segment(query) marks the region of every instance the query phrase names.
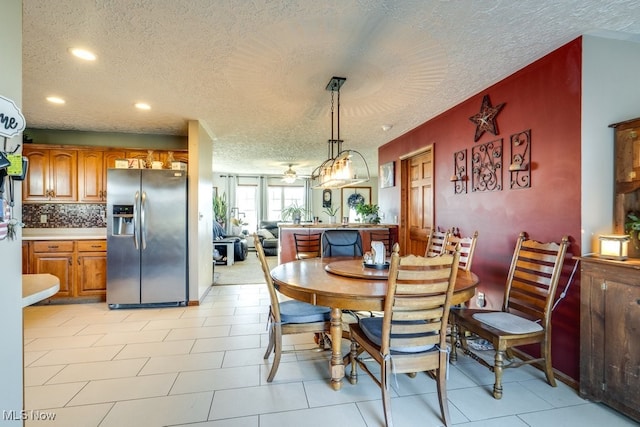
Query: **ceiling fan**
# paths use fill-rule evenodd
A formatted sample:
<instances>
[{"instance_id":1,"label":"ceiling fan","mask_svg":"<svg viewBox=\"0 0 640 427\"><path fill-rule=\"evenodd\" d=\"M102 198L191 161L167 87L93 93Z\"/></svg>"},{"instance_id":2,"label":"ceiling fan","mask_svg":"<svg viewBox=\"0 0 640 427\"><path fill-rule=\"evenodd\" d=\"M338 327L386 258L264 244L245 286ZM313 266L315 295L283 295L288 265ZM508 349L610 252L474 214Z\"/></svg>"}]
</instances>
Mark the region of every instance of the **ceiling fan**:
<instances>
[{"instance_id":1,"label":"ceiling fan","mask_svg":"<svg viewBox=\"0 0 640 427\"><path fill-rule=\"evenodd\" d=\"M297 174L292 168L292 164L289 164L289 168L283 173L283 177L282 180L286 183L290 184L294 183L297 179L298 178Z\"/></svg>"}]
</instances>

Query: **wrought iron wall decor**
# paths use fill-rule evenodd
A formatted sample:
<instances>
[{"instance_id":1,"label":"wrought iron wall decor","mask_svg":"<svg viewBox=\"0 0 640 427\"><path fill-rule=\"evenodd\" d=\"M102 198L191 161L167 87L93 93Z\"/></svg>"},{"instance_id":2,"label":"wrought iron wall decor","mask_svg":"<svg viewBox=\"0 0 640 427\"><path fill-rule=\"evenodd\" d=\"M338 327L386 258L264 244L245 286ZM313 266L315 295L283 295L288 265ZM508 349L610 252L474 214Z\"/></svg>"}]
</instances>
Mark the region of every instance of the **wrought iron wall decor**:
<instances>
[{"instance_id":1,"label":"wrought iron wall decor","mask_svg":"<svg viewBox=\"0 0 640 427\"><path fill-rule=\"evenodd\" d=\"M472 192L497 191L501 191L503 187L502 180L502 165L503 159L502 150L503 140L499 139L472 147Z\"/></svg>"},{"instance_id":2,"label":"wrought iron wall decor","mask_svg":"<svg viewBox=\"0 0 640 427\"><path fill-rule=\"evenodd\" d=\"M500 111L504 107L505 103L502 103L494 107L491 104L489 95L484 95L481 106L480 112L469 118L472 122L476 124L476 129L474 137L474 142L477 142L485 132L489 132L497 136L499 133L496 118Z\"/></svg>"},{"instance_id":3,"label":"wrought iron wall decor","mask_svg":"<svg viewBox=\"0 0 640 427\"><path fill-rule=\"evenodd\" d=\"M467 183L468 179L467 174L467 148L454 153L454 173L450 179L454 184L454 194L460 194L467 193Z\"/></svg>"},{"instance_id":4,"label":"wrought iron wall decor","mask_svg":"<svg viewBox=\"0 0 640 427\"><path fill-rule=\"evenodd\" d=\"M531 131L530 129L512 135L510 136L511 154L511 162L509 169L511 177L511 181L510 185L511 189L519 189L530 188L531 184L530 178L531 170L531 164L530 160L531 152Z\"/></svg>"}]
</instances>

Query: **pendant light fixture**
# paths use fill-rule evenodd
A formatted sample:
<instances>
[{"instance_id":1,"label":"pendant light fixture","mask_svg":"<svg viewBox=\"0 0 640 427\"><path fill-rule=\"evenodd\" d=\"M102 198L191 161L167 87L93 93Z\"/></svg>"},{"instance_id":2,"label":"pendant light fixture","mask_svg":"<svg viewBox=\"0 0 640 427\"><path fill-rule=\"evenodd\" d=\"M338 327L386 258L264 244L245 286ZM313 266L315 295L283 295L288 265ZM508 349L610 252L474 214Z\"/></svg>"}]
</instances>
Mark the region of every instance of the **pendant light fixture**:
<instances>
[{"instance_id":1,"label":"pendant light fixture","mask_svg":"<svg viewBox=\"0 0 640 427\"><path fill-rule=\"evenodd\" d=\"M369 181L370 177L368 166L363 156L358 152L354 150L342 150L342 145L343 141L340 137L340 89L346 80L344 77L332 77L325 89L331 92L331 139L328 140L328 158L313 171L311 177L311 184L312 188L333 189L342 188L364 182ZM334 121L334 105L336 114L337 120ZM334 134L334 130L338 131Z\"/></svg>"},{"instance_id":2,"label":"pendant light fixture","mask_svg":"<svg viewBox=\"0 0 640 427\"><path fill-rule=\"evenodd\" d=\"M283 173L283 177L282 181L286 183L290 184L294 183L297 179L297 174L292 168L292 164L289 164L289 168Z\"/></svg>"}]
</instances>

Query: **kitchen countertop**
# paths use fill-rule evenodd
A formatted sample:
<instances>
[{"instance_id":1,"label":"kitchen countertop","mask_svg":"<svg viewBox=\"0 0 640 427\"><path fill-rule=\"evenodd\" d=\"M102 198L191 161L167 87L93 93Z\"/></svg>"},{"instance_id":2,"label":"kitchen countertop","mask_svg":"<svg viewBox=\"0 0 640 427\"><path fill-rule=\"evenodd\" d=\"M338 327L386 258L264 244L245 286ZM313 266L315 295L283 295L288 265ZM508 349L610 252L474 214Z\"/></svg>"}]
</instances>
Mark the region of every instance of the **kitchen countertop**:
<instances>
[{"instance_id":1,"label":"kitchen countertop","mask_svg":"<svg viewBox=\"0 0 640 427\"><path fill-rule=\"evenodd\" d=\"M22 234L22 240L83 240L106 239L106 228L28 228L24 228Z\"/></svg>"}]
</instances>

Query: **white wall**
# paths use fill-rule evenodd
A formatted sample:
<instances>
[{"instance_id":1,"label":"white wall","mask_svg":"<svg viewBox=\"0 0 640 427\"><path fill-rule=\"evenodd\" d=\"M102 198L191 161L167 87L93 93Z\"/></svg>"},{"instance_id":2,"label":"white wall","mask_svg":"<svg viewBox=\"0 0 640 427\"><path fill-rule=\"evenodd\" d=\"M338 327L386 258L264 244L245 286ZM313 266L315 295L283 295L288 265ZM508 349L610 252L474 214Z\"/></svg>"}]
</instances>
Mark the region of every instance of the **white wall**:
<instances>
[{"instance_id":1,"label":"white wall","mask_svg":"<svg viewBox=\"0 0 640 427\"><path fill-rule=\"evenodd\" d=\"M18 411L17 416L23 408L23 338L21 268L21 232L19 231L16 240L0 240L0 345L2 349L0 353L0 425L22 425L21 421L3 420L3 411ZM0 13L0 95L13 100L20 108L22 105L22 0L17 0L3 1ZM22 209L21 202L21 186L17 184L16 188L14 213L19 217ZM21 135L8 141L6 146L12 148L21 142Z\"/></svg>"},{"instance_id":2,"label":"white wall","mask_svg":"<svg viewBox=\"0 0 640 427\"><path fill-rule=\"evenodd\" d=\"M192 302L202 299L213 282L212 254L213 248L212 242L213 238L212 185L212 138L205 128L197 121L189 121L188 127L189 163L189 180L188 184L189 190L189 232L189 299Z\"/></svg>"},{"instance_id":3,"label":"white wall","mask_svg":"<svg viewBox=\"0 0 640 427\"><path fill-rule=\"evenodd\" d=\"M608 125L634 118L640 117L640 82L638 78L640 71L640 45L638 41L623 40L593 36L583 36L582 109L582 205L582 248L583 254L597 251L598 234L612 233L613 229L614 182L613 173L614 157L613 142L614 132Z\"/></svg>"}]
</instances>

